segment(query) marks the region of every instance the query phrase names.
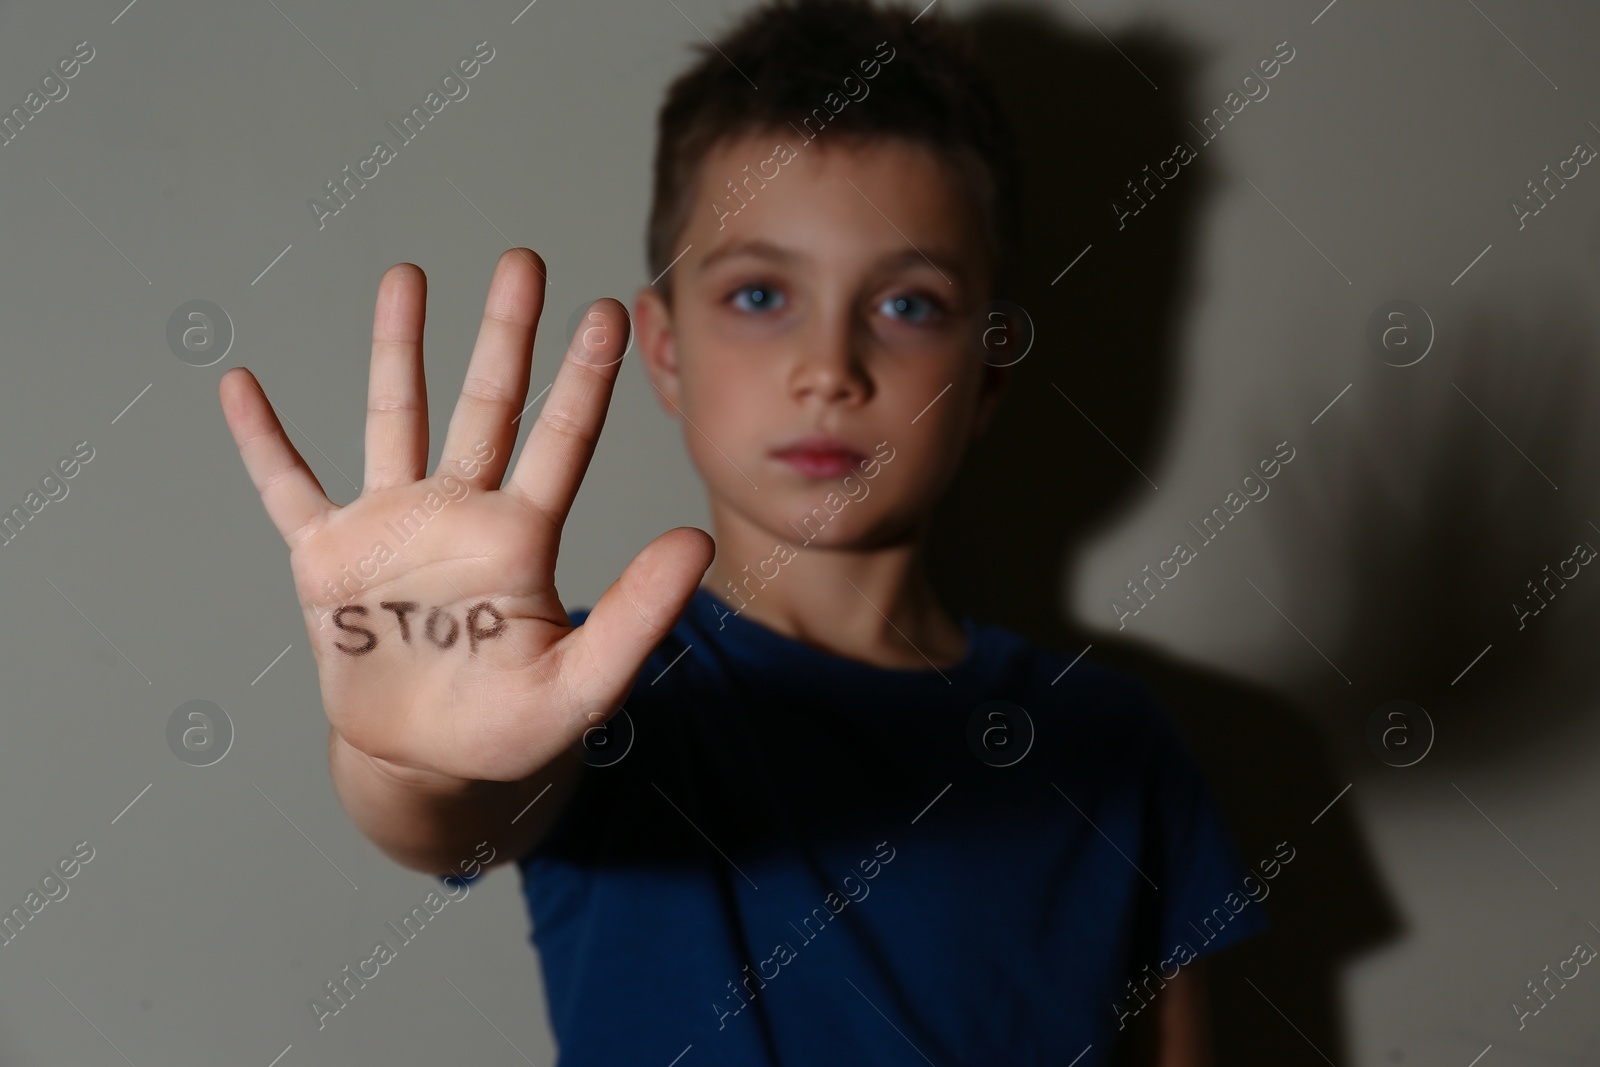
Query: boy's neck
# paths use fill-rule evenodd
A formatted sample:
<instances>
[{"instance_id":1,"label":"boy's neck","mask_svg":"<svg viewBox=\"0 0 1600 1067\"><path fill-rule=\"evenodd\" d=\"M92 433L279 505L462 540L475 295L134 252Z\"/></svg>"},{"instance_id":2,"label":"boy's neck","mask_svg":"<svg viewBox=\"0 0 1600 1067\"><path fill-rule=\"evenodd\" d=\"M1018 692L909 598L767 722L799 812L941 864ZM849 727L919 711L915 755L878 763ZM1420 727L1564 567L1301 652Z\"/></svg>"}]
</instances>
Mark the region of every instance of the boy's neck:
<instances>
[{"instance_id":1,"label":"boy's neck","mask_svg":"<svg viewBox=\"0 0 1600 1067\"><path fill-rule=\"evenodd\" d=\"M884 667L907 669L945 668L961 661L967 650L966 632L939 602L926 575L923 537L920 533L912 540L869 550L827 548L804 543L800 537L779 538L713 503L712 532L718 547L716 557L701 583L726 609L778 633L844 657Z\"/></svg>"}]
</instances>

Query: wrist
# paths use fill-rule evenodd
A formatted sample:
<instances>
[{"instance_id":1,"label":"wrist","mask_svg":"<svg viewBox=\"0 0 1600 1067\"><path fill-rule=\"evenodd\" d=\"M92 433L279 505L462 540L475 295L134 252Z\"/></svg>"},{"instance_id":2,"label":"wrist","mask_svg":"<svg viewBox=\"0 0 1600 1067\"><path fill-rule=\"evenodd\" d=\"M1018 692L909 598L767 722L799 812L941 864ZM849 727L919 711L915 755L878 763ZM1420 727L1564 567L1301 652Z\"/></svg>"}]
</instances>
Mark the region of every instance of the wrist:
<instances>
[{"instance_id":1,"label":"wrist","mask_svg":"<svg viewBox=\"0 0 1600 1067\"><path fill-rule=\"evenodd\" d=\"M446 796L464 794L475 784L472 780L453 777L424 769L411 767L371 755L346 741L336 730L330 727L330 743L335 761L354 768L364 776L409 794L423 793L429 795Z\"/></svg>"}]
</instances>

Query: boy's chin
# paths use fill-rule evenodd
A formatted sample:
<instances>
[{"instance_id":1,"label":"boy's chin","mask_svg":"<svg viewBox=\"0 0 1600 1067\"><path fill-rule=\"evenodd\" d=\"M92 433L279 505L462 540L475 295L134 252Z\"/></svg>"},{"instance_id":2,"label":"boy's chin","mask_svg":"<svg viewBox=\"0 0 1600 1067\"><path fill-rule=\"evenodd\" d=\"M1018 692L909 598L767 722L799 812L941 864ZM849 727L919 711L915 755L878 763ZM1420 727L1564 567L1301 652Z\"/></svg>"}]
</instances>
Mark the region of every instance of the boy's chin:
<instances>
[{"instance_id":1,"label":"boy's chin","mask_svg":"<svg viewBox=\"0 0 1600 1067\"><path fill-rule=\"evenodd\" d=\"M900 523L886 522L886 517L876 509L870 514L866 509L873 504L851 503L824 523L820 517L828 512L825 508L785 515L761 523L768 531L796 549L847 552L868 552L883 548L897 540L886 532L890 528L900 528Z\"/></svg>"},{"instance_id":2,"label":"boy's chin","mask_svg":"<svg viewBox=\"0 0 1600 1067\"><path fill-rule=\"evenodd\" d=\"M864 516L848 516L848 507L843 514L832 514L820 504L814 510L805 510L803 502L800 507L790 507L778 512L755 515L758 524L776 541L780 541L798 549L839 549L848 550L862 546L869 525L858 521Z\"/></svg>"}]
</instances>

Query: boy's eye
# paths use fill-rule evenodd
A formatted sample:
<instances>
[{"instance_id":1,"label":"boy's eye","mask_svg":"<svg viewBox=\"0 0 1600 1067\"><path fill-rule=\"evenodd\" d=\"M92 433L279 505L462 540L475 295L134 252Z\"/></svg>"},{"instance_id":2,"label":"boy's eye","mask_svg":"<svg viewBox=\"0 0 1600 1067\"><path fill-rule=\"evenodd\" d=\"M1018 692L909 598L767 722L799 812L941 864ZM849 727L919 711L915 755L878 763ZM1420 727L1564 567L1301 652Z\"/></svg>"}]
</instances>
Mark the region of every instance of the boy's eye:
<instances>
[{"instance_id":1,"label":"boy's eye","mask_svg":"<svg viewBox=\"0 0 1600 1067\"><path fill-rule=\"evenodd\" d=\"M892 317L916 324L925 323L936 319L944 308L937 300L920 293L902 293L885 299L879 308L882 312Z\"/></svg>"},{"instance_id":2,"label":"boy's eye","mask_svg":"<svg viewBox=\"0 0 1600 1067\"><path fill-rule=\"evenodd\" d=\"M783 300L782 296L775 288L762 284L752 284L740 287L731 294L730 299L737 309L747 311L763 311L782 306Z\"/></svg>"}]
</instances>

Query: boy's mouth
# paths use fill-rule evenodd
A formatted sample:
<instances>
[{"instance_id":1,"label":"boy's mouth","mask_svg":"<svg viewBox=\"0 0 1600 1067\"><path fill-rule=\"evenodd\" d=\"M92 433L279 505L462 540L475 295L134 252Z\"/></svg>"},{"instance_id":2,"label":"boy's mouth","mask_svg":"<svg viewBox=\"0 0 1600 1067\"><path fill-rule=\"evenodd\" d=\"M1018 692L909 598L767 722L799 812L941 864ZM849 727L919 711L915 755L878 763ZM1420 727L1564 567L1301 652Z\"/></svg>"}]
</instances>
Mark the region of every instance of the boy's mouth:
<instances>
[{"instance_id":1,"label":"boy's mouth","mask_svg":"<svg viewBox=\"0 0 1600 1067\"><path fill-rule=\"evenodd\" d=\"M822 478L839 477L849 473L867 457L840 439L817 433L807 433L773 449L770 454L776 459L787 463L807 478Z\"/></svg>"}]
</instances>

